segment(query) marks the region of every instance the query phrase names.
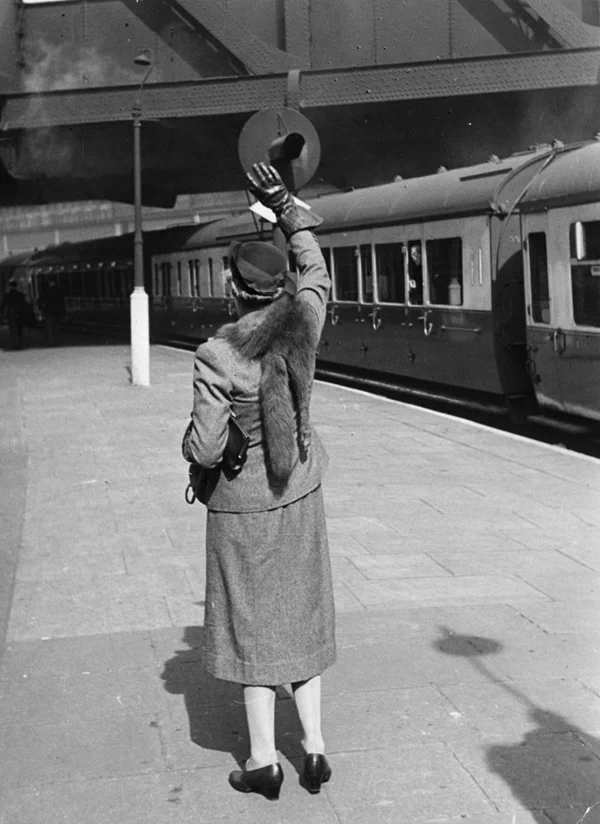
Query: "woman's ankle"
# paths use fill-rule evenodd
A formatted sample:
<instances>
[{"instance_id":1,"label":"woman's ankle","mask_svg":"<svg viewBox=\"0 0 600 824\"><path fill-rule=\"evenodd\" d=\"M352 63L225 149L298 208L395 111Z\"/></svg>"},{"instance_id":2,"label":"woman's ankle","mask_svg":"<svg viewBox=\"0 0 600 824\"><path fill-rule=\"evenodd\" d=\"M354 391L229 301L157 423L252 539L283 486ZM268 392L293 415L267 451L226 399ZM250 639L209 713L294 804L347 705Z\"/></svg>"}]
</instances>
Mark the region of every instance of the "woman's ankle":
<instances>
[{"instance_id":1,"label":"woman's ankle","mask_svg":"<svg viewBox=\"0 0 600 824\"><path fill-rule=\"evenodd\" d=\"M319 737L306 738L301 742L307 754L314 753L321 754L325 754L325 748L323 739Z\"/></svg>"},{"instance_id":2,"label":"woman's ankle","mask_svg":"<svg viewBox=\"0 0 600 824\"><path fill-rule=\"evenodd\" d=\"M264 752L252 753L245 763L245 770L253 770L262 768L278 762L278 758L276 750L269 752Z\"/></svg>"}]
</instances>

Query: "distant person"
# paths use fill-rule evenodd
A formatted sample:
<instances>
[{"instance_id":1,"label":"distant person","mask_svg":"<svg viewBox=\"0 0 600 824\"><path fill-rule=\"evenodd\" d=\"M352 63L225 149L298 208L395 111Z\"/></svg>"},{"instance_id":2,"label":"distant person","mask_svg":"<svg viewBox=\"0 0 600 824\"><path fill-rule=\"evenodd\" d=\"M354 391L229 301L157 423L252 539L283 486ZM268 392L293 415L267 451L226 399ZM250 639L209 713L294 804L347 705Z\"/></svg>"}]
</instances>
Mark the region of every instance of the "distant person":
<instances>
[{"instance_id":1,"label":"distant person","mask_svg":"<svg viewBox=\"0 0 600 824\"><path fill-rule=\"evenodd\" d=\"M0 314L4 320L8 323L11 344L14 349L21 349L23 345L23 329L25 325L27 314L27 306L24 294L18 290L18 283L15 278L11 278L8 282L8 289L4 295L0 309Z\"/></svg>"},{"instance_id":2,"label":"distant person","mask_svg":"<svg viewBox=\"0 0 600 824\"><path fill-rule=\"evenodd\" d=\"M194 370L194 400L191 433L183 456L206 470L203 498L207 506L206 543L207 565L204 632L204 665L217 678L242 684L250 739L250 756L243 769L232 772L228 781L235 790L278 797L283 775L276 752L274 723L276 686L290 683L304 734L304 781L309 792L316 793L331 776L321 732L321 673L335 661L334 612L331 571L321 481L327 462L326 452L309 420L309 406L319 339L324 325L331 282L318 243L311 230L322 220L295 203L275 168L260 163L248 177L248 188L274 213L297 261L298 275L289 272L287 256L274 245L262 241L232 242L229 253L233 294L239 318L197 349ZM246 461L235 476L221 468L232 410L251 437Z\"/></svg>"},{"instance_id":3,"label":"distant person","mask_svg":"<svg viewBox=\"0 0 600 824\"><path fill-rule=\"evenodd\" d=\"M410 245L409 250L408 273L409 271L409 302L414 305L421 305L423 302L423 282L422 259L421 243L415 243Z\"/></svg>"},{"instance_id":4,"label":"distant person","mask_svg":"<svg viewBox=\"0 0 600 824\"><path fill-rule=\"evenodd\" d=\"M60 342L60 325L66 314L65 302L63 294L55 280L50 280L43 290L38 305L44 319L45 325L47 346L57 346Z\"/></svg>"}]
</instances>

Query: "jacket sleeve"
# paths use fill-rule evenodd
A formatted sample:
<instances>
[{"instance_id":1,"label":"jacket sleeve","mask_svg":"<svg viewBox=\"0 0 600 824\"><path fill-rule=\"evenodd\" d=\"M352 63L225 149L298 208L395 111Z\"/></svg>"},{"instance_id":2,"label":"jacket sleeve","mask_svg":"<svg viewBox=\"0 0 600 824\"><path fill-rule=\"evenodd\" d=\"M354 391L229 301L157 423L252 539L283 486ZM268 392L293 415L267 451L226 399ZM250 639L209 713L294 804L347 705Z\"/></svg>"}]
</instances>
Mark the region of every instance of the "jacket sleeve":
<instances>
[{"instance_id":1,"label":"jacket sleeve","mask_svg":"<svg viewBox=\"0 0 600 824\"><path fill-rule=\"evenodd\" d=\"M324 325L331 286L331 282L324 258L318 243L312 232L308 230L300 230L289 237L289 247L295 257L299 275L297 297L308 303L315 312L318 326L318 335L320 336Z\"/></svg>"},{"instance_id":2,"label":"jacket sleeve","mask_svg":"<svg viewBox=\"0 0 600 824\"><path fill-rule=\"evenodd\" d=\"M192 430L189 442L187 459L208 469L216 466L220 463L227 443L229 418L231 410L231 394L232 384L218 355L209 341L197 348L194 365L194 399L192 415Z\"/></svg>"}]
</instances>

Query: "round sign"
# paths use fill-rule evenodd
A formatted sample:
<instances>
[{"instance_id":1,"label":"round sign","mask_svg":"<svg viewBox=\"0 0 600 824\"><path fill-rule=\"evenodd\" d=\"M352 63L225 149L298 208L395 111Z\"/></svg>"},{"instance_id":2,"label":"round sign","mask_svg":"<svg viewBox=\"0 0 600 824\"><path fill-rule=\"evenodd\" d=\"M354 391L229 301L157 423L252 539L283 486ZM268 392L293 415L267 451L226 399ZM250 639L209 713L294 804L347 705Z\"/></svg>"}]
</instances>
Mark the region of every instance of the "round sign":
<instances>
[{"instance_id":1,"label":"round sign","mask_svg":"<svg viewBox=\"0 0 600 824\"><path fill-rule=\"evenodd\" d=\"M251 116L242 129L238 143L238 154L244 172L249 172L254 164L260 162L269 163L277 168L290 190L296 191L306 184L313 176L320 162L320 141L315 128L307 118L296 110L282 107L275 109L264 109Z\"/></svg>"}]
</instances>

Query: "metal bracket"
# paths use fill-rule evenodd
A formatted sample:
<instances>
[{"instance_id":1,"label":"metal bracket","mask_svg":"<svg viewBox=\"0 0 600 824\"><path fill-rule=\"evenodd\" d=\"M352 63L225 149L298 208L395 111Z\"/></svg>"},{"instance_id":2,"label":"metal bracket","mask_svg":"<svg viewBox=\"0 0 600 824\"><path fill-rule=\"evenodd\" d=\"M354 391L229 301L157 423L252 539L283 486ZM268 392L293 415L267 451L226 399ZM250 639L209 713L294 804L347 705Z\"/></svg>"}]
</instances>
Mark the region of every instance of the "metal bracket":
<instances>
[{"instance_id":1,"label":"metal bracket","mask_svg":"<svg viewBox=\"0 0 600 824\"><path fill-rule=\"evenodd\" d=\"M301 109L300 102L300 83L301 69L293 69L288 72L287 78L286 99L286 107L297 110Z\"/></svg>"}]
</instances>

